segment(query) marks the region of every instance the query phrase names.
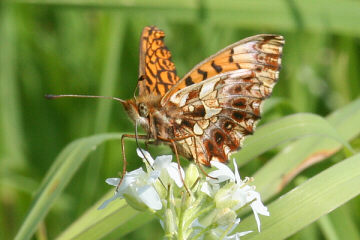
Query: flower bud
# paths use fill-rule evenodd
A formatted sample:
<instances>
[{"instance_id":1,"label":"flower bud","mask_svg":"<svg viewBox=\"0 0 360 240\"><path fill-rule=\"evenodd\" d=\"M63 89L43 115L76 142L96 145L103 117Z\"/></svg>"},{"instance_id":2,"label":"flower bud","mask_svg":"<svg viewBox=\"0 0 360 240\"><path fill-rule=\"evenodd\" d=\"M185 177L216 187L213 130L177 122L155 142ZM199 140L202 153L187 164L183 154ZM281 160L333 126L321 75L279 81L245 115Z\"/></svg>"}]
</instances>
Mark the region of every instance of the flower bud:
<instances>
[{"instance_id":1,"label":"flower bud","mask_svg":"<svg viewBox=\"0 0 360 240\"><path fill-rule=\"evenodd\" d=\"M214 200L215 198L216 207L219 208L231 208L234 206L238 205L239 201L234 195L234 191L236 191L236 184L232 182L229 183L225 185L221 188L219 190L215 195Z\"/></svg>"},{"instance_id":2,"label":"flower bud","mask_svg":"<svg viewBox=\"0 0 360 240\"><path fill-rule=\"evenodd\" d=\"M195 164L190 164L187 169L185 175L185 182L187 186L191 188L195 183L198 179L199 177L199 173L197 167L196 168Z\"/></svg>"},{"instance_id":3,"label":"flower bud","mask_svg":"<svg viewBox=\"0 0 360 240\"><path fill-rule=\"evenodd\" d=\"M237 217L236 212L232 210L229 208L224 208L220 210L216 216L217 217L213 220L219 225L223 225L221 226L229 225L234 223Z\"/></svg>"},{"instance_id":4,"label":"flower bud","mask_svg":"<svg viewBox=\"0 0 360 240\"><path fill-rule=\"evenodd\" d=\"M169 208L168 207L165 211L165 217L166 221L165 232L170 233L172 236L176 231L176 224L173 211Z\"/></svg>"},{"instance_id":5,"label":"flower bud","mask_svg":"<svg viewBox=\"0 0 360 240\"><path fill-rule=\"evenodd\" d=\"M142 201L136 197L132 195L124 193L123 195L126 201L130 206L139 211L145 211L149 210L149 207Z\"/></svg>"}]
</instances>

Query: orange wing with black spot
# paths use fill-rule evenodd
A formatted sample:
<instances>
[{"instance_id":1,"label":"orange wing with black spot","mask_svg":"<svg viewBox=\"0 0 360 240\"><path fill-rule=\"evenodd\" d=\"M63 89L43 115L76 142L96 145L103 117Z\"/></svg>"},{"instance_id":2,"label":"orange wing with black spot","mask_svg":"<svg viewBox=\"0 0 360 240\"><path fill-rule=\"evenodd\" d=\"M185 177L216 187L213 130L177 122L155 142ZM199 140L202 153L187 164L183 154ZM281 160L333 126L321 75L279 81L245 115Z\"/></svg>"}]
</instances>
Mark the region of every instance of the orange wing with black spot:
<instances>
[{"instance_id":1,"label":"orange wing with black spot","mask_svg":"<svg viewBox=\"0 0 360 240\"><path fill-rule=\"evenodd\" d=\"M161 102L162 106L168 101L171 96L181 89L203 81L219 74L241 69L252 70L256 76L260 81L271 82L277 81L279 69L281 64L282 47L284 43L284 39L282 36L269 34L261 34L244 39L233 44L216 53L198 64L188 73L174 86L166 93Z\"/></svg>"},{"instance_id":2,"label":"orange wing with black spot","mask_svg":"<svg viewBox=\"0 0 360 240\"><path fill-rule=\"evenodd\" d=\"M179 79L176 73L176 69L174 64L171 60L171 53L164 43L165 33L154 26L148 26L143 29L141 37L140 44L139 79L138 85L140 97L148 94L164 96L165 94Z\"/></svg>"}]
</instances>

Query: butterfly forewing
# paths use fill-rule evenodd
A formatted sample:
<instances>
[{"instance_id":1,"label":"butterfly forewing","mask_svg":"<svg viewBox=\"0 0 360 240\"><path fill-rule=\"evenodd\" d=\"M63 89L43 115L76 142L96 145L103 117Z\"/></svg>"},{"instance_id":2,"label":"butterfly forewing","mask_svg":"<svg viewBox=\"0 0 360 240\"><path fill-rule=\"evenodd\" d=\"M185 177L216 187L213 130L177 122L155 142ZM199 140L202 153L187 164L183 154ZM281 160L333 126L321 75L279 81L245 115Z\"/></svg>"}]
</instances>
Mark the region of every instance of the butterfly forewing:
<instances>
[{"instance_id":1,"label":"butterfly forewing","mask_svg":"<svg viewBox=\"0 0 360 240\"><path fill-rule=\"evenodd\" d=\"M151 94L163 96L179 79L177 75L175 66L171 59L171 53L164 43L165 33L154 26L146 27L143 30L140 41L140 49L139 72L139 80L138 84L140 97Z\"/></svg>"},{"instance_id":2,"label":"butterfly forewing","mask_svg":"<svg viewBox=\"0 0 360 240\"><path fill-rule=\"evenodd\" d=\"M258 79L271 87L278 78L278 73L281 63L282 47L284 43L283 36L275 35L262 34L247 38L231 45L206 59L197 65L188 73L169 91L165 95L162 100L162 105L177 91L186 87L200 82L219 74L240 69L249 69L254 71Z\"/></svg>"}]
</instances>

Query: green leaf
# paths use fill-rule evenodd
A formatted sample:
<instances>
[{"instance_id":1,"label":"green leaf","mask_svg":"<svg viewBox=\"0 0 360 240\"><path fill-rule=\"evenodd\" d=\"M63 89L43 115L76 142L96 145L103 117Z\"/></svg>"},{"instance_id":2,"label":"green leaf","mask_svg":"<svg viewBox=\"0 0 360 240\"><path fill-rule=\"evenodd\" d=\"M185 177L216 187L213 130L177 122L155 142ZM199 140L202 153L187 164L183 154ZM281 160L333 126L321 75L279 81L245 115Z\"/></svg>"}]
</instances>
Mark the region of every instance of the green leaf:
<instances>
[{"instance_id":1,"label":"green leaf","mask_svg":"<svg viewBox=\"0 0 360 240\"><path fill-rule=\"evenodd\" d=\"M360 230L357 225L355 221L351 207L351 201L350 203L342 206L343 207L338 208L334 211L328 215L330 220L329 220L334 228L334 230L339 239L343 239L360 240ZM357 200L355 199L354 203Z\"/></svg>"},{"instance_id":2,"label":"green leaf","mask_svg":"<svg viewBox=\"0 0 360 240\"><path fill-rule=\"evenodd\" d=\"M122 236L149 222L155 217L151 214L146 212L139 212L127 204L124 199L111 202L105 209L99 210L97 209L104 201L112 196L113 192L110 192L101 199L80 218L75 222L56 239L99 239L112 232L117 230L120 234L116 236Z\"/></svg>"},{"instance_id":3,"label":"green leaf","mask_svg":"<svg viewBox=\"0 0 360 240\"><path fill-rule=\"evenodd\" d=\"M306 113L300 113L285 117L273 122L267 124L258 128L253 136L248 137L245 141L243 149L237 153L232 155L232 157L236 158L240 166L241 166L257 156L280 144L290 140L306 136L316 135L320 135L337 140L349 148L351 148L340 136L334 128L330 125L328 121L318 115Z\"/></svg>"},{"instance_id":4,"label":"green leaf","mask_svg":"<svg viewBox=\"0 0 360 240\"><path fill-rule=\"evenodd\" d=\"M21 106L19 94L19 82L16 77L17 67L17 60L16 56L17 52L17 46L16 44L17 38L15 14L15 10L13 6L9 4L1 4L0 9L0 53L0 121L1 137L0 139L3 151L2 155L1 168L9 171L9 169L24 169L26 164L25 149L26 145L24 141L24 135L22 117Z\"/></svg>"},{"instance_id":5,"label":"green leaf","mask_svg":"<svg viewBox=\"0 0 360 240\"><path fill-rule=\"evenodd\" d=\"M342 143L333 139L316 136L309 138L304 138L297 140L287 146L264 166L254 175L255 181L254 183L261 194L264 200L268 199L283 189L284 186L289 180L290 175L305 162L314 163L330 156L342 148ZM348 141L360 134L360 125L358 124L360 121L360 99L355 101L336 111L327 117L328 120L332 126L334 126L337 132L342 139Z\"/></svg>"},{"instance_id":6,"label":"green leaf","mask_svg":"<svg viewBox=\"0 0 360 240\"><path fill-rule=\"evenodd\" d=\"M15 238L16 239L30 239L37 227L39 223L45 216L55 201L64 189L80 166L85 160L89 154L91 152L96 149L97 146L102 143L109 140L118 140L121 138L121 134L103 134L99 135L78 139L67 146L59 155L49 171L40 188L35 198L31 208L25 220Z\"/></svg>"},{"instance_id":7,"label":"green leaf","mask_svg":"<svg viewBox=\"0 0 360 240\"><path fill-rule=\"evenodd\" d=\"M270 214L270 217L261 217L261 233L252 233L244 237L244 239L270 239L274 240L287 238L307 225L315 221L322 216L332 211L346 202L360 194L360 159L360 154L357 154L331 167L312 178L275 201L268 206ZM256 231L257 227L253 216L249 216L241 222L236 231L243 231L252 230Z\"/></svg>"}]
</instances>

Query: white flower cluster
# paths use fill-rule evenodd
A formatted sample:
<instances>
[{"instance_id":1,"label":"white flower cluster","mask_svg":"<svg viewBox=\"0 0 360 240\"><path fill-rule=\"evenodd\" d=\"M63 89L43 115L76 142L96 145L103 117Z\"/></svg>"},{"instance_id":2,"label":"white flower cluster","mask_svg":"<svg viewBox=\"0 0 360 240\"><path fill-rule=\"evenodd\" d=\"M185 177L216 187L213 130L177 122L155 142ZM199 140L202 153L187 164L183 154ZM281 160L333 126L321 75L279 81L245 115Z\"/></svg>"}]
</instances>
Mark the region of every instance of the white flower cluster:
<instances>
[{"instance_id":1,"label":"white flower cluster","mask_svg":"<svg viewBox=\"0 0 360 240\"><path fill-rule=\"evenodd\" d=\"M142 149L137 149L138 156L142 158L147 168L146 172L141 168L137 169L126 174L114 196L103 203L98 209L104 209L109 203L118 198L124 198L128 204L138 210L149 210L157 213L160 218L160 222L167 236L176 236L180 239L240 239L240 237L251 232L249 231L231 234L241 221L237 216L236 211L249 204L253 211L259 231L260 231L260 220L258 214L262 215L269 216L269 212L261 201L260 194L255 191L255 187L249 185L250 179L241 180L235 160L233 160L235 174L227 165L217 162L211 162L211 166L217 168L217 170L210 172L208 177L199 178L199 173L195 165L191 164L185 172L176 163L172 162L172 155L159 156L154 160L148 152ZM105 181L110 185L118 187L120 178L110 178ZM182 178L185 179L186 186L190 187L190 195L186 193L183 184Z\"/></svg>"}]
</instances>

